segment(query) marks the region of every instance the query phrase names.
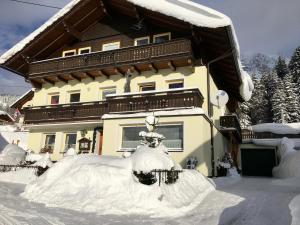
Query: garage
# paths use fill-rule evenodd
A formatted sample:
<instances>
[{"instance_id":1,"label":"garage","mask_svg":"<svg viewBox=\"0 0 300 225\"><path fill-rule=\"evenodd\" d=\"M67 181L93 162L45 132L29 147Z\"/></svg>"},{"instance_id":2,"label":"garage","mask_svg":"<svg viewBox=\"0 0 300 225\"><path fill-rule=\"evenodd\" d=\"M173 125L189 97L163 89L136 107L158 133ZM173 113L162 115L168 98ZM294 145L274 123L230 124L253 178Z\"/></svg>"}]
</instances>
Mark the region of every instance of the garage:
<instances>
[{"instance_id":1,"label":"garage","mask_svg":"<svg viewBox=\"0 0 300 225\"><path fill-rule=\"evenodd\" d=\"M251 148L247 149L241 149L241 157L242 175L245 176L257 176L272 177L272 170L276 165L276 149L264 148L266 149L254 149L256 148L250 149Z\"/></svg>"}]
</instances>

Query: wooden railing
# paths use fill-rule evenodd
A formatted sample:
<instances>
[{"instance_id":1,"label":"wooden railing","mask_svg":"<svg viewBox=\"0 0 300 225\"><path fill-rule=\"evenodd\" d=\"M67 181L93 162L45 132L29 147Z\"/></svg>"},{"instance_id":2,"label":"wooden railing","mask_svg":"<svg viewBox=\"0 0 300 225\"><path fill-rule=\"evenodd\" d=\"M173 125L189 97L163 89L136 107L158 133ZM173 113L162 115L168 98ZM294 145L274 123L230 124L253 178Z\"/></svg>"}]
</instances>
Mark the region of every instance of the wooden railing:
<instances>
[{"instance_id":1,"label":"wooden railing","mask_svg":"<svg viewBox=\"0 0 300 225\"><path fill-rule=\"evenodd\" d=\"M26 124L52 122L74 121L87 120L100 120L103 115L107 113L130 112L150 111L155 110L171 108L197 107L201 107L203 103L203 97L199 89L186 89L172 90L161 92L150 92L131 94L119 95L107 97L107 101L80 103L66 104L34 107L27 107L23 109L25 114L24 121Z\"/></svg>"},{"instance_id":2,"label":"wooden railing","mask_svg":"<svg viewBox=\"0 0 300 225\"><path fill-rule=\"evenodd\" d=\"M136 46L124 48L108 51L94 52L89 54L67 57L51 59L42 61L32 62L29 67L29 74L31 77L38 76L45 74L70 72L81 71L83 70L97 68L97 69L106 68L112 66L133 65L136 63L149 62L161 60L164 58L172 57L173 56L177 57L184 55L192 56L191 41L186 39L177 39L162 43L157 43L146 45L140 46Z\"/></svg>"},{"instance_id":3,"label":"wooden railing","mask_svg":"<svg viewBox=\"0 0 300 225\"><path fill-rule=\"evenodd\" d=\"M242 129L242 138L245 139L271 139L287 137L288 138L300 138L300 134L277 134L269 132L252 132L254 131L244 129L243 131Z\"/></svg>"},{"instance_id":4,"label":"wooden railing","mask_svg":"<svg viewBox=\"0 0 300 225\"><path fill-rule=\"evenodd\" d=\"M233 129L236 133L237 134L239 139L243 138L242 137L242 131L241 129L239 120L237 116L233 114L232 115L228 115L222 116L220 118L220 125L221 129Z\"/></svg>"}]
</instances>

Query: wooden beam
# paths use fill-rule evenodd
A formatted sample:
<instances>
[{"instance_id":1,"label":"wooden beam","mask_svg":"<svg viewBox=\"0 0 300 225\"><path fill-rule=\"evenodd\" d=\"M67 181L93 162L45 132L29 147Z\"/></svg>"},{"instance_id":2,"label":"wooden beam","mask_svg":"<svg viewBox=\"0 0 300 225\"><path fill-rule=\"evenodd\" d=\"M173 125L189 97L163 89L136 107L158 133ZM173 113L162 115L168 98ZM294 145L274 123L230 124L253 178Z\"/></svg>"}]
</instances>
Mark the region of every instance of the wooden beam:
<instances>
[{"instance_id":1,"label":"wooden beam","mask_svg":"<svg viewBox=\"0 0 300 225\"><path fill-rule=\"evenodd\" d=\"M53 85L55 85L55 82L47 78L43 78L41 79L43 83L49 83Z\"/></svg>"},{"instance_id":2,"label":"wooden beam","mask_svg":"<svg viewBox=\"0 0 300 225\"><path fill-rule=\"evenodd\" d=\"M40 83L34 80L28 80L29 83L35 88L41 89L42 87L42 83Z\"/></svg>"},{"instance_id":3,"label":"wooden beam","mask_svg":"<svg viewBox=\"0 0 300 225\"><path fill-rule=\"evenodd\" d=\"M30 57L26 55L22 54L21 55L21 56L27 64L30 64L32 61Z\"/></svg>"},{"instance_id":4,"label":"wooden beam","mask_svg":"<svg viewBox=\"0 0 300 225\"><path fill-rule=\"evenodd\" d=\"M71 78L75 79L80 82L81 82L81 78L77 76L73 73L71 73L70 76Z\"/></svg>"},{"instance_id":5,"label":"wooden beam","mask_svg":"<svg viewBox=\"0 0 300 225\"><path fill-rule=\"evenodd\" d=\"M68 83L68 80L60 76L57 76L57 78L60 82L61 81L65 83Z\"/></svg>"},{"instance_id":6,"label":"wooden beam","mask_svg":"<svg viewBox=\"0 0 300 225\"><path fill-rule=\"evenodd\" d=\"M102 9L104 14L107 15L108 15L108 12L103 1L101 0L100 1L100 5Z\"/></svg>"},{"instance_id":7,"label":"wooden beam","mask_svg":"<svg viewBox=\"0 0 300 225\"><path fill-rule=\"evenodd\" d=\"M70 25L65 21L63 21L63 25L65 29L67 32L68 33L75 38L80 41L82 41L82 34L73 27Z\"/></svg>"},{"instance_id":8,"label":"wooden beam","mask_svg":"<svg viewBox=\"0 0 300 225\"><path fill-rule=\"evenodd\" d=\"M95 80L95 75L94 77L91 73L87 72L83 72L83 74L87 77L92 78L90 79Z\"/></svg>"},{"instance_id":9,"label":"wooden beam","mask_svg":"<svg viewBox=\"0 0 300 225\"><path fill-rule=\"evenodd\" d=\"M176 68L172 61L169 61L168 63L168 67L169 66L171 70L176 71Z\"/></svg>"},{"instance_id":10,"label":"wooden beam","mask_svg":"<svg viewBox=\"0 0 300 225\"><path fill-rule=\"evenodd\" d=\"M105 76L108 80L109 76L105 71L101 70L99 70L98 73L100 76Z\"/></svg>"},{"instance_id":11,"label":"wooden beam","mask_svg":"<svg viewBox=\"0 0 300 225\"><path fill-rule=\"evenodd\" d=\"M114 69L115 73L119 74L123 76L125 76L125 73L118 68L117 67Z\"/></svg>"},{"instance_id":12,"label":"wooden beam","mask_svg":"<svg viewBox=\"0 0 300 225\"><path fill-rule=\"evenodd\" d=\"M153 63L150 63L149 66L150 69L156 73L158 73L158 69L156 67Z\"/></svg>"},{"instance_id":13,"label":"wooden beam","mask_svg":"<svg viewBox=\"0 0 300 225\"><path fill-rule=\"evenodd\" d=\"M141 71L134 65L130 67L130 70L134 72L134 71L138 73L140 76L141 72Z\"/></svg>"}]
</instances>

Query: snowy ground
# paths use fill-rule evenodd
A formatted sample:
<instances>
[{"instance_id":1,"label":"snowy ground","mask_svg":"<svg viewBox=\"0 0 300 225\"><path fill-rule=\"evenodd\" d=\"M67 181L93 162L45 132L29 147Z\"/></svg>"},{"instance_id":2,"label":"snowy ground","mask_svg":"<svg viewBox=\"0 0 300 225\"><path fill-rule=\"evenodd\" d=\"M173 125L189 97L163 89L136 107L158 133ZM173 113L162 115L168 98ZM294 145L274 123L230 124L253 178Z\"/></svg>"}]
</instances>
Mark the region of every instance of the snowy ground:
<instances>
[{"instance_id":1,"label":"snowy ground","mask_svg":"<svg viewBox=\"0 0 300 225\"><path fill-rule=\"evenodd\" d=\"M51 224L55 225L72 224L84 224L88 225L93 224L136 225L145 224L149 225L153 224L158 225L166 224L171 225L201 224L212 225L233 225L266 225L270 224L275 225L287 225L291 224L296 225L300 223L294 220L293 222L291 215L296 213L295 210L290 211L291 203L297 201L296 196L300 194L299 186L295 185L286 185L286 181L264 178L243 178L234 182L230 180L224 180L229 178L222 178L223 180L217 180L217 190L210 193L199 206L185 217L175 218L151 218L137 215L127 216L120 216L112 215L98 216L92 213L82 213L70 210L55 208L46 208L43 204L32 203L20 197L19 194L23 191L25 186L17 184L5 183L0 183L0 224L9 225L21 224L40 225L44 225Z\"/></svg>"}]
</instances>

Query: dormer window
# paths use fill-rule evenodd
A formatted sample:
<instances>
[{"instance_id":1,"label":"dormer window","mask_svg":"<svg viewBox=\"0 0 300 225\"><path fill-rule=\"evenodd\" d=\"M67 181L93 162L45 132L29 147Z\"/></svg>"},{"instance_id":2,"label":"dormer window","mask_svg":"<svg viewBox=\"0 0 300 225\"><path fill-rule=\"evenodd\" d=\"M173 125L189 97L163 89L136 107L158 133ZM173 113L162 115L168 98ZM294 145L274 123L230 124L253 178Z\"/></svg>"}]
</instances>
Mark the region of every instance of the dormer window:
<instances>
[{"instance_id":1,"label":"dormer window","mask_svg":"<svg viewBox=\"0 0 300 225\"><path fill-rule=\"evenodd\" d=\"M120 41L116 41L118 42L114 42L103 44L102 47L102 51L107 51L117 49L121 48L120 47Z\"/></svg>"},{"instance_id":2,"label":"dormer window","mask_svg":"<svg viewBox=\"0 0 300 225\"><path fill-rule=\"evenodd\" d=\"M148 36L146 37L136 38L134 42L134 45L137 46L146 45L150 43L150 37Z\"/></svg>"},{"instance_id":3,"label":"dormer window","mask_svg":"<svg viewBox=\"0 0 300 225\"><path fill-rule=\"evenodd\" d=\"M80 55L85 54L89 54L91 51L91 47L87 47L83 48L79 48L78 53Z\"/></svg>"},{"instance_id":4,"label":"dormer window","mask_svg":"<svg viewBox=\"0 0 300 225\"><path fill-rule=\"evenodd\" d=\"M72 56L76 55L76 51L74 48L73 50L63 51L62 55L63 57Z\"/></svg>"},{"instance_id":5,"label":"dormer window","mask_svg":"<svg viewBox=\"0 0 300 225\"><path fill-rule=\"evenodd\" d=\"M160 43L165 42L171 40L171 34L170 32L168 33L158 34L153 36L153 42L156 43Z\"/></svg>"}]
</instances>

